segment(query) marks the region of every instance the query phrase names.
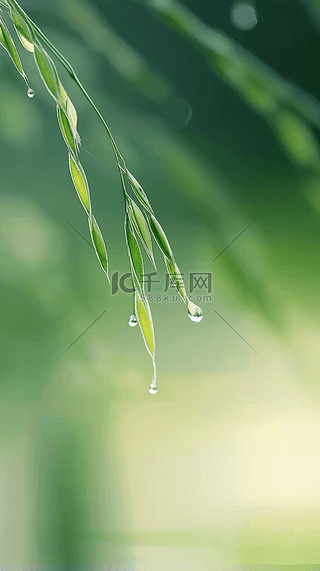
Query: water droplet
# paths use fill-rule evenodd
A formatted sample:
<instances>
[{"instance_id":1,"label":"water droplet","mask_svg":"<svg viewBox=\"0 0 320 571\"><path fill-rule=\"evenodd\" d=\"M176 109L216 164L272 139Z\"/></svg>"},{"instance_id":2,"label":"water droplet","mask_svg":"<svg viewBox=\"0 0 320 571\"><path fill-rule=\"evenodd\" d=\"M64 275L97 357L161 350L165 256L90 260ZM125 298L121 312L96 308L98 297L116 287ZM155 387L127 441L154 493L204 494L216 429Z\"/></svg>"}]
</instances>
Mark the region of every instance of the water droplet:
<instances>
[{"instance_id":1,"label":"water droplet","mask_svg":"<svg viewBox=\"0 0 320 571\"><path fill-rule=\"evenodd\" d=\"M190 301L189 300L188 307L188 315L191 320L195 322L199 322L201 321L203 317L203 313L201 309Z\"/></svg>"},{"instance_id":2,"label":"water droplet","mask_svg":"<svg viewBox=\"0 0 320 571\"><path fill-rule=\"evenodd\" d=\"M29 98L33 98L35 94L34 90L32 88L28 87L27 94L27 95Z\"/></svg>"},{"instance_id":3,"label":"water droplet","mask_svg":"<svg viewBox=\"0 0 320 571\"><path fill-rule=\"evenodd\" d=\"M158 392L158 388L156 384L153 383L149 385L149 393L152 394L156 394Z\"/></svg>"},{"instance_id":4,"label":"water droplet","mask_svg":"<svg viewBox=\"0 0 320 571\"><path fill-rule=\"evenodd\" d=\"M137 325L138 321L135 315L131 315L128 320L128 325L131 327L135 327Z\"/></svg>"}]
</instances>

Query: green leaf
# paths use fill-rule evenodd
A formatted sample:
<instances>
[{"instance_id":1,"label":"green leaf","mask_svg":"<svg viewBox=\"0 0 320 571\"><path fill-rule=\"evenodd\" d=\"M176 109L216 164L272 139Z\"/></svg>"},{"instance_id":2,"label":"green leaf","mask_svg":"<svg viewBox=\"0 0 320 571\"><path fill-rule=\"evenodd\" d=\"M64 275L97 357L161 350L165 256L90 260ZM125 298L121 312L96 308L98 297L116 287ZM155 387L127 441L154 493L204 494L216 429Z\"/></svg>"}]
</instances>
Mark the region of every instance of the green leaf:
<instances>
[{"instance_id":1,"label":"green leaf","mask_svg":"<svg viewBox=\"0 0 320 571\"><path fill-rule=\"evenodd\" d=\"M129 217L126 215L125 222L125 234L131 268L133 281L134 283L135 289L139 289L142 296L143 294L143 277L144 269L142 257L138 242L130 225Z\"/></svg>"},{"instance_id":2,"label":"green leaf","mask_svg":"<svg viewBox=\"0 0 320 571\"><path fill-rule=\"evenodd\" d=\"M65 92L66 100L66 114L71 125L76 131L77 128L77 113L75 108L72 102ZM62 85L61 87L64 92L64 89Z\"/></svg>"},{"instance_id":3,"label":"green leaf","mask_svg":"<svg viewBox=\"0 0 320 571\"><path fill-rule=\"evenodd\" d=\"M135 231L140 239L147 254L155 269L157 269L155 263L153 255L151 238L148 226L144 216L142 212L134 201L129 197L127 202L128 208L128 214Z\"/></svg>"},{"instance_id":4,"label":"green leaf","mask_svg":"<svg viewBox=\"0 0 320 571\"><path fill-rule=\"evenodd\" d=\"M138 242L135 236L128 216L126 216L125 223L125 233L128 250L133 281L135 289L135 311L139 324L146 347L154 361L155 349L154 332L152 318L148 302L145 296L143 288L143 262Z\"/></svg>"},{"instance_id":5,"label":"green leaf","mask_svg":"<svg viewBox=\"0 0 320 571\"><path fill-rule=\"evenodd\" d=\"M17 12L14 8L11 8L12 17L17 34L23 46L30 52L34 52L34 45L28 24L21 14Z\"/></svg>"},{"instance_id":6,"label":"green leaf","mask_svg":"<svg viewBox=\"0 0 320 571\"><path fill-rule=\"evenodd\" d=\"M81 164L75 156L72 156L72 152L69 152L69 166L72 179L76 190L80 200L88 215L90 215L91 211L91 206L89 186L87 180L84 170Z\"/></svg>"},{"instance_id":7,"label":"green leaf","mask_svg":"<svg viewBox=\"0 0 320 571\"><path fill-rule=\"evenodd\" d=\"M108 260L106 247L103 238L102 234L94 216L90 215L88 219L91 238L98 258L101 266L107 277L110 283L108 272Z\"/></svg>"},{"instance_id":8,"label":"green leaf","mask_svg":"<svg viewBox=\"0 0 320 571\"><path fill-rule=\"evenodd\" d=\"M23 69L21 61L13 40L9 31L1 17L0 18L0 43L5 49L8 53L18 71L25 80L27 79L26 75Z\"/></svg>"},{"instance_id":9,"label":"green leaf","mask_svg":"<svg viewBox=\"0 0 320 571\"><path fill-rule=\"evenodd\" d=\"M149 222L151 230L158 245L163 254L171 263L175 263L172 250L165 234L161 226L153 214L149 218Z\"/></svg>"},{"instance_id":10,"label":"green leaf","mask_svg":"<svg viewBox=\"0 0 320 571\"><path fill-rule=\"evenodd\" d=\"M39 43L35 44L34 55L37 66L42 79L49 92L59 105L65 110L67 105L67 96L65 91L61 83L54 63L50 57L47 53L42 47Z\"/></svg>"},{"instance_id":11,"label":"green leaf","mask_svg":"<svg viewBox=\"0 0 320 571\"><path fill-rule=\"evenodd\" d=\"M151 314L149 304L145 296L141 297L138 291L135 291L135 311L146 347L154 361L155 355L155 345L153 323Z\"/></svg>"},{"instance_id":12,"label":"green leaf","mask_svg":"<svg viewBox=\"0 0 320 571\"><path fill-rule=\"evenodd\" d=\"M144 207L150 214L153 214L153 211L148 199L148 198L141 186L131 173L127 170L126 169L127 176L129 180L130 185L134 193L140 202Z\"/></svg>"},{"instance_id":13,"label":"green leaf","mask_svg":"<svg viewBox=\"0 0 320 571\"><path fill-rule=\"evenodd\" d=\"M170 261L164 256L165 265L166 265L168 272L177 291L185 303L188 303L188 298L185 291L184 282L181 275L180 271L176 263Z\"/></svg>"},{"instance_id":14,"label":"green leaf","mask_svg":"<svg viewBox=\"0 0 320 571\"><path fill-rule=\"evenodd\" d=\"M59 125L65 142L68 147L71 148L75 155L79 154L78 153L78 140L77 133L71 124L67 116L60 106L57 104L57 113Z\"/></svg>"},{"instance_id":15,"label":"green leaf","mask_svg":"<svg viewBox=\"0 0 320 571\"><path fill-rule=\"evenodd\" d=\"M49 92L56 101L60 109L57 109L58 119L61 131L67 145L77 156L78 147L80 143L80 138L77 129L77 114L75 108L60 81L54 62L38 42L35 45L34 55L39 72Z\"/></svg>"},{"instance_id":16,"label":"green leaf","mask_svg":"<svg viewBox=\"0 0 320 571\"><path fill-rule=\"evenodd\" d=\"M16 31L20 41L27 51L32 52L34 52L34 44L28 41L20 32L16 27Z\"/></svg>"}]
</instances>

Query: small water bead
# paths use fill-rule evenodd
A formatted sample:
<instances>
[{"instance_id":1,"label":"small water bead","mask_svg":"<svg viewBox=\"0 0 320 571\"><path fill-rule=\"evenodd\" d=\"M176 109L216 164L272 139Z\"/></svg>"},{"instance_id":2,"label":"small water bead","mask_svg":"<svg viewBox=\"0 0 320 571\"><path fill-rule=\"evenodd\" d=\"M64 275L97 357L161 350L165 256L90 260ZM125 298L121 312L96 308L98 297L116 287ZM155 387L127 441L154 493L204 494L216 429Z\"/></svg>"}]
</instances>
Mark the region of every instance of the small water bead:
<instances>
[{"instance_id":1,"label":"small water bead","mask_svg":"<svg viewBox=\"0 0 320 571\"><path fill-rule=\"evenodd\" d=\"M128 325L131 327L135 327L137 325L138 321L135 315L131 315L128 320Z\"/></svg>"},{"instance_id":2,"label":"small water bead","mask_svg":"<svg viewBox=\"0 0 320 571\"><path fill-rule=\"evenodd\" d=\"M188 307L188 315L191 320L195 322L199 322L201 321L203 317L203 313L201 309L197 306L191 302L189 300Z\"/></svg>"},{"instance_id":3,"label":"small water bead","mask_svg":"<svg viewBox=\"0 0 320 571\"><path fill-rule=\"evenodd\" d=\"M158 392L158 388L156 384L153 383L149 385L149 393L152 394L156 394Z\"/></svg>"},{"instance_id":4,"label":"small water bead","mask_svg":"<svg viewBox=\"0 0 320 571\"><path fill-rule=\"evenodd\" d=\"M27 95L29 98L33 98L35 94L34 90L32 88L28 87L27 94Z\"/></svg>"},{"instance_id":5,"label":"small water bead","mask_svg":"<svg viewBox=\"0 0 320 571\"><path fill-rule=\"evenodd\" d=\"M195 322L200 322L202 320L203 316L202 312L201 311L196 315L192 314L188 312L188 315L191 320Z\"/></svg>"}]
</instances>

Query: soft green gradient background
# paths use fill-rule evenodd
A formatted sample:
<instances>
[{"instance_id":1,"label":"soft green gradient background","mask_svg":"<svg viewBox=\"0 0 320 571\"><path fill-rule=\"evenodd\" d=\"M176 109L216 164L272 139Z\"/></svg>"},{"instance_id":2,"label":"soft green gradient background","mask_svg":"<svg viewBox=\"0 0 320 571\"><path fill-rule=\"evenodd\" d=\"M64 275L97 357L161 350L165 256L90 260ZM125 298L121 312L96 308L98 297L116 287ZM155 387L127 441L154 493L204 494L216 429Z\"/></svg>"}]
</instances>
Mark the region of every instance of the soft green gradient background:
<instances>
[{"instance_id":1,"label":"soft green gradient background","mask_svg":"<svg viewBox=\"0 0 320 571\"><path fill-rule=\"evenodd\" d=\"M133 299L121 292L113 296L91 248L71 229L66 220L88 239L87 221L68 174L67 152L59 132L52 100L37 75L31 54L22 53L24 65L37 96L29 101L24 84L3 50L0 54L0 144L1 162L0 207L1 382L0 389L0 560L3 568L59 569L261 571L318 571L320 567L320 534L319 245L319 172L316 157L310 161L298 127L278 139L269 124L246 105L232 89L217 78L193 46L155 19L145 6L128 0L92 2L30 0L21 4L70 61L109 124L130 169L143 186L169 238L182 272L213 272L212 301L201 303L205 316L200 324L191 323L181 302L151 302L156 336L159 392L154 398L146 391L153 371L139 331L126 326ZM316 76L320 42L308 19L307 5L296 2L261 2L258 27L250 33L231 30L227 1L213 11L205 0L185 3L211 25L220 12L219 26L280 72L317 96ZM123 205L117 169L101 124L62 69L61 78L78 112L83 148L81 155L91 189L93 209L107 242L111 273L129 271L123 233ZM292 47L277 44L277 20L270 29L270 10L278 11L292 35ZM255 218L255 223L213 264L214 258ZM105 315L61 357L61 353L106 309ZM251 350L215 313L222 315L256 351ZM154 291L163 292L165 270L158 255L163 280ZM296 8L287 19L285 3ZM298 76L301 57L307 72ZM71 25L78 14L78 32ZM314 49L305 54L310 41Z\"/></svg>"}]
</instances>

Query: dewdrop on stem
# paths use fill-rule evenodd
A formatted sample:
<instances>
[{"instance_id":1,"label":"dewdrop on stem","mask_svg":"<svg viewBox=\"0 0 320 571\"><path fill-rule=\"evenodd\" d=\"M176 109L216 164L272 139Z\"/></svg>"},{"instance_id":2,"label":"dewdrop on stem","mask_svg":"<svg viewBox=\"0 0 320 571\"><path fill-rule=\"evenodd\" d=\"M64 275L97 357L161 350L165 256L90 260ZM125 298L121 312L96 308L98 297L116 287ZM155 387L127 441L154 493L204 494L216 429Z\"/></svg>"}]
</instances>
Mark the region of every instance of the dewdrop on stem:
<instances>
[{"instance_id":1,"label":"dewdrop on stem","mask_svg":"<svg viewBox=\"0 0 320 571\"><path fill-rule=\"evenodd\" d=\"M158 391L158 387L156 383L156 368L155 361L153 361L153 363L154 373L152 382L149 386L149 390L148 388L150 394L156 394Z\"/></svg>"},{"instance_id":2,"label":"dewdrop on stem","mask_svg":"<svg viewBox=\"0 0 320 571\"><path fill-rule=\"evenodd\" d=\"M131 327L135 327L137 325L138 321L135 315L134 314L130 316L128 320L128 325Z\"/></svg>"},{"instance_id":3,"label":"dewdrop on stem","mask_svg":"<svg viewBox=\"0 0 320 571\"><path fill-rule=\"evenodd\" d=\"M199 322L201 321L203 317L203 313L201 309L189 300L188 303L188 315L191 320L195 322Z\"/></svg>"},{"instance_id":4,"label":"dewdrop on stem","mask_svg":"<svg viewBox=\"0 0 320 571\"><path fill-rule=\"evenodd\" d=\"M34 90L30 87L28 78L26 74L24 72L23 77L23 78L27 87L27 95L29 98L33 98L35 94Z\"/></svg>"}]
</instances>

